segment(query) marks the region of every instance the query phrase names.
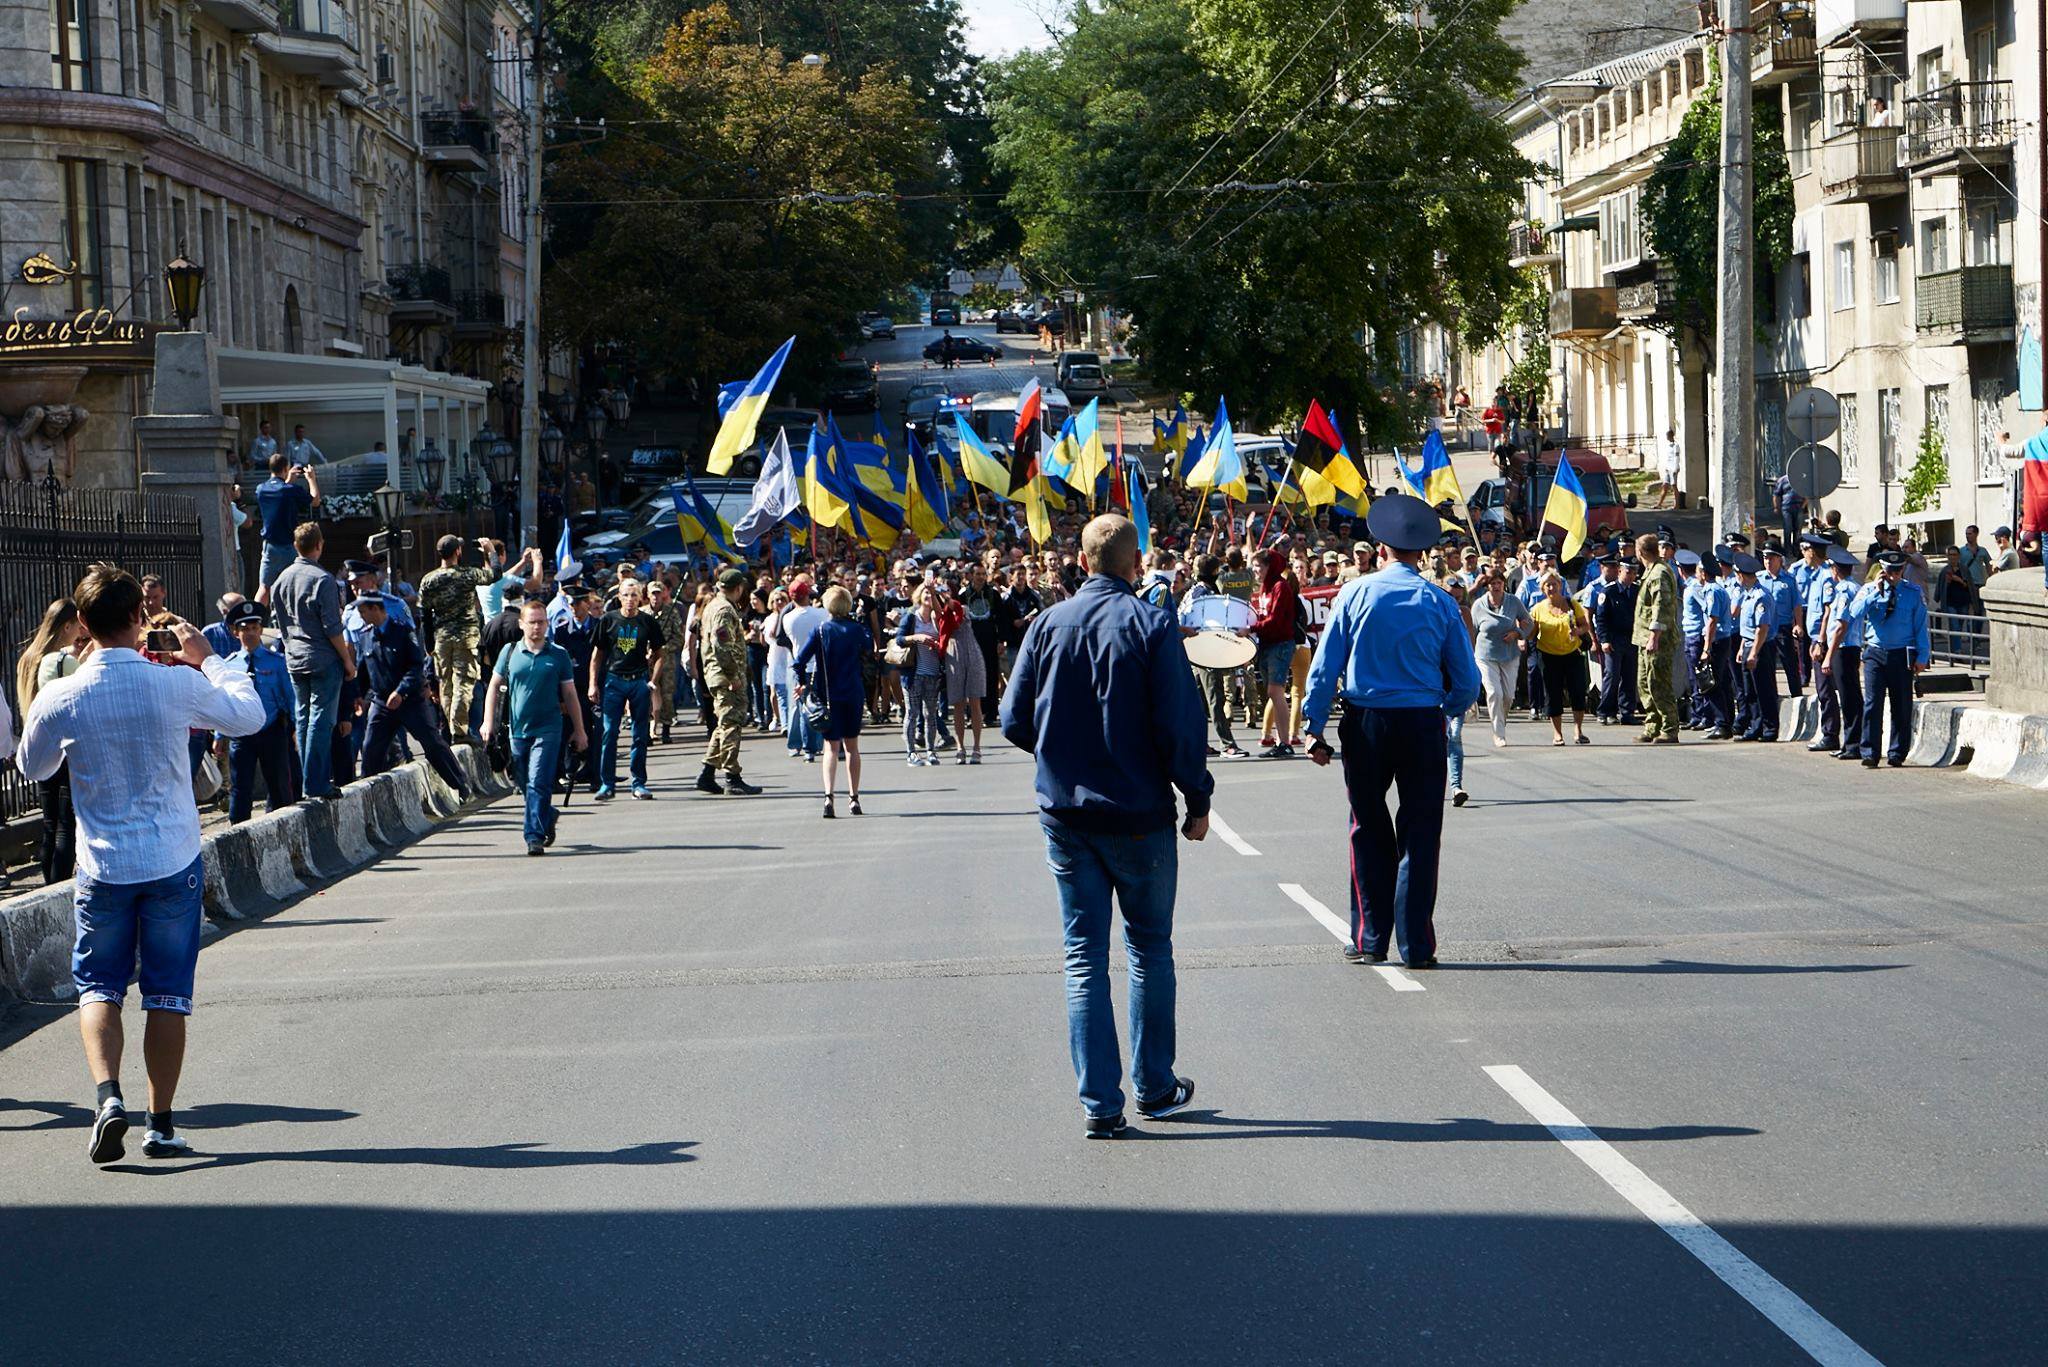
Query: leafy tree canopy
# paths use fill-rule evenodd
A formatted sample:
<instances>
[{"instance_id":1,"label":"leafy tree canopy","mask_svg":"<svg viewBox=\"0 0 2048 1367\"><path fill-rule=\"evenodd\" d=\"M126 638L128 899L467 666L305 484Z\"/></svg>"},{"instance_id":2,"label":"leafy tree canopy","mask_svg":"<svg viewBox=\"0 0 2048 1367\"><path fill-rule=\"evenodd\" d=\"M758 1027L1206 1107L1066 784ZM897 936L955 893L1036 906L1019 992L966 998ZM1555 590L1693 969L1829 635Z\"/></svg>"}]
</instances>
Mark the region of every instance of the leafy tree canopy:
<instances>
[{"instance_id":1,"label":"leafy tree canopy","mask_svg":"<svg viewBox=\"0 0 2048 1367\"><path fill-rule=\"evenodd\" d=\"M1081 285L1133 312L1143 353L1156 379L1208 402L1227 392L1234 413L1265 423L1298 414L1315 395L1368 428L1394 421L1392 338L1421 319L1441 320L1475 341L1493 337L1516 279L1506 264L1506 229L1519 205L1525 164L1482 101L1510 97L1520 59L1496 29L1514 0L1477 0L1417 28L1409 11L1346 0L1319 31L1326 7L1293 0L1102 0L1076 9L1074 33L1057 51L1021 54L991 80L995 162L1013 178L1008 200L1024 227L1025 260L1052 283ZM1265 191L1210 189L1228 182L1275 183L1286 179L1315 184Z\"/></svg>"}]
</instances>

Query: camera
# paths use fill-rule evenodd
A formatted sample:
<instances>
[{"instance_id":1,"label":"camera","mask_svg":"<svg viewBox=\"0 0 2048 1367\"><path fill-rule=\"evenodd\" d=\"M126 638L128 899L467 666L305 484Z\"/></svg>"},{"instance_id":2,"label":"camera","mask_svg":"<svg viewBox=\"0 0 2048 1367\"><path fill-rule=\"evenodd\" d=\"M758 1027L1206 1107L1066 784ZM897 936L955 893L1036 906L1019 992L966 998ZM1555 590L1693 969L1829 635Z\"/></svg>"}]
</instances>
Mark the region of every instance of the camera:
<instances>
[{"instance_id":1,"label":"camera","mask_svg":"<svg viewBox=\"0 0 2048 1367\"><path fill-rule=\"evenodd\" d=\"M175 631L163 628L154 628L147 631L145 643L147 649L151 652L169 654L179 653L182 648Z\"/></svg>"}]
</instances>

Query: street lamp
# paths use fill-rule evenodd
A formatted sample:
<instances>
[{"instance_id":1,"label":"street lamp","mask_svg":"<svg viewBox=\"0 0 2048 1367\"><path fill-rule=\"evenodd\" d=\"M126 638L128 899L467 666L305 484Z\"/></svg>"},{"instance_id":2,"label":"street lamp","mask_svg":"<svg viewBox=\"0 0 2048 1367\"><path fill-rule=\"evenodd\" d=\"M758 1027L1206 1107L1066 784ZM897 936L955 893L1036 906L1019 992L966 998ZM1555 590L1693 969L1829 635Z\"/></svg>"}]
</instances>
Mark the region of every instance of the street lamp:
<instances>
[{"instance_id":1,"label":"street lamp","mask_svg":"<svg viewBox=\"0 0 2048 1367\"><path fill-rule=\"evenodd\" d=\"M397 529L403 506L403 492L387 481L373 491L372 495L384 533L389 582L394 590L401 577L399 570L400 537Z\"/></svg>"},{"instance_id":2,"label":"street lamp","mask_svg":"<svg viewBox=\"0 0 2048 1367\"><path fill-rule=\"evenodd\" d=\"M431 499L441 493L441 479L447 457L439 451L432 439L428 440L414 459L419 485L418 491L423 498Z\"/></svg>"},{"instance_id":3,"label":"street lamp","mask_svg":"<svg viewBox=\"0 0 2048 1367\"><path fill-rule=\"evenodd\" d=\"M494 533L502 539L513 539L506 525L516 511L516 494L519 459L518 449L510 440L500 437L492 445L489 451L487 467L492 485L494 520Z\"/></svg>"},{"instance_id":4,"label":"street lamp","mask_svg":"<svg viewBox=\"0 0 2048 1367\"><path fill-rule=\"evenodd\" d=\"M630 417L631 401L628 386L620 385L610 391L606 400L612 419L623 424Z\"/></svg>"},{"instance_id":5,"label":"street lamp","mask_svg":"<svg viewBox=\"0 0 2048 1367\"><path fill-rule=\"evenodd\" d=\"M178 320L181 331L190 331L192 323L199 310L199 298L207 274L204 267L187 258L185 244L180 242L178 255L165 267L164 275L171 308Z\"/></svg>"},{"instance_id":6,"label":"street lamp","mask_svg":"<svg viewBox=\"0 0 2048 1367\"><path fill-rule=\"evenodd\" d=\"M559 467L562 460L566 439L560 427L551 419L539 435L540 456L545 465L552 469Z\"/></svg>"}]
</instances>

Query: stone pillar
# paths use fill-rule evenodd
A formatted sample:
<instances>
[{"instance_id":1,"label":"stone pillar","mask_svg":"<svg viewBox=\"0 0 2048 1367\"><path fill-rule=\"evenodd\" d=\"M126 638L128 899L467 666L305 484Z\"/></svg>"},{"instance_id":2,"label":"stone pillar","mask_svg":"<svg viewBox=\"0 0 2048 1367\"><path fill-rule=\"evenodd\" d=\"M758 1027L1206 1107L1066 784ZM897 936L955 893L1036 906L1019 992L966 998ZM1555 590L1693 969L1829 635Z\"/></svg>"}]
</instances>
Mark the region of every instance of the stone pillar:
<instances>
[{"instance_id":1,"label":"stone pillar","mask_svg":"<svg viewBox=\"0 0 2048 1367\"><path fill-rule=\"evenodd\" d=\"M2048 599L2040 567L2026 567L1993 575L1981 591L1989 622L1990 660L1985 702L1993 708L2025 714L2048 715Z\"/></svg>"},{"instance_id":2,"label":"stone pillar","mask_svg":"<svg viewBox=\"0 0 2048 1367\"><path fill-rule=\"evenodd\" d=\"M231 488L238 478L235 450L239 420L222 414L214 338L205 332L163 332L156 336L152 413L132 420L140 452L142 490L191 496L198 511L202 547L201 580L204 608L209 612L222 593L243 588L237 577L234 527L229 508Z\"/></svg>"}]
</instances>

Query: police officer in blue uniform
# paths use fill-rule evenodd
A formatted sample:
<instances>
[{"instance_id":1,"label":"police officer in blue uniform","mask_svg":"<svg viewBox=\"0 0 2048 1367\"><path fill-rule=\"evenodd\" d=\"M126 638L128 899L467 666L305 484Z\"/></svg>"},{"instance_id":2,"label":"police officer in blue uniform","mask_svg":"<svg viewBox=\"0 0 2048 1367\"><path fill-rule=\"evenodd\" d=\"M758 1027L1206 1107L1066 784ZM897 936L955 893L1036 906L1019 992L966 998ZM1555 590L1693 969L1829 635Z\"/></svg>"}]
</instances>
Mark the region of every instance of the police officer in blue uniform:
<instances>
[{"instance_id":1,"label":"police officer in blue uniform","mask_svg":"<svg viewBox=\"0 0 2048 1367\"><path fill-rule=\"evenodd\" d=\"M1602 671L1597 712L1603 724L1632 723L1640 720L1641 707L1636 684L1637 648L1632 642L1638 589L1634 579L1635 560L1617 552L1597 557L1600 576L1587 591L1587 606L1600 656Z\"/></svg>"},{"instance_id":2,"label":"police officer in blue uniform","mask_svg":"<svg viewBox=\"0 0 2048 1367\"><path fill-rule=\"evenodd\" d=\"M1716 582L1708 562L1691 551L1679 551L1675 562L1693 575L1682 596L1681 628L1685 640L1687 662L1693 678L1694 711L1690 729L1709 732L1713 739L1729 739L1733 734L1733 682L1728 662L1732 654L1728 638L1735 622L1722 585Z\"/></svg>"},{"instance_id":3,"label":"police officer in blue uniform","mask_svg":"<svg viewBox=\"0 0 2048 1367\"><path fill-rule=\"evenodd\" d=\"M414 632L388 620L385 594L372 590L359 595L355 603L366 629L363 638L367 648L359 648L359 672L364 676L368 706L363 758L365 777L387 769L392 742L401 728L417 742L435 771L466 800L467 784L447 742L441 737L425 698L425 653Z\"/></svg>"},{"instance_id":4,"label":"police officer in blue uniform","mask_svg":"<svg viewBox=\"0 0 2048 1367\"><path fill-rule=\"evenodd\" d=\"M1841 761L1862 759L1863 701L1861 663L1862 621L1857 604L1862 586L1856 578L1862 562L1846 548L1830 545L1826 553L1829 565L1828 594L1819 629L1822 644L1821 671L1827 675L1837 701L1841 744L1834 756Z\"/></svg>"},{"instance_id":5,"label":"police officer in blue uniform","mask_svg":"<svg viewBox=\"0 0 2048 1367\"><path fill-rule=\"evenodd\" d=\"M1815 533L1804 533L1801 538L1801 561L1789 570L1796 590L1793 636L1794 648L1800 652L1814 687L1818 717L1817 736L1807 747L1810 752L1833 751L1840 749L1841 717L1839 699L1830 671L1820 665L1827 653L1826 623L1827 611L1834 589L1834 576L1828 564L1828 553L1833 547L1827 538Z\"/></svg>"},{"instance_id":6,"label":"police officer in blue uniform","mask_svg":"<svg viewBox=\"0 0 2048 1367\"><path fill-rule=\"evenodd\" d=\"M1891 732L1884 760L1891 767L1902 767L1913 737L1912 678L1926 668L1932 653L1926 604L1921 590L1905 578L1906 558L1900 552L1886 550L1877 557L1883 570L1879 578L1861 589L1855 606L1863 622L1862 680L1863 690L1862 764L1867 768L1876 768L1884 712L1889 701Z\"/></svg>"},{"instance_id":7,"label":"police officer in blue uniform","mask_svg":"<svg viewBox=\"0 0 2048 1367\"><path fill-rule=\"evenodd\" d=\"M1738 578L1737 603L1738 641L1733 662L1734 684L1737 700L1734 741L1743 742L1775 742L1778 731L1778 700L1774 675L1775 640L1773 634L1773 605L1771 591L1761 580L1762 563L1755 557L1739 551L1732 556L1732 566Z\"/></svg>"},{"instance_id":8,"label":"police officer in blue uniform","mask_svg":"<svg viewBox=\"0 0 2048 1367\"><path fill-rule=\"evenodd\" d=\"M1798 697L1803 691L1804 674L1799 665L1792 632L1798 601L1797 582L1787 573L1783 548L1774 542L1766 544L1761 556L1763 567L1760 581L1771 601L1771 632L1775 665L1783 670L1786 686L1784 696Z\"/></svg>"},{"instance_id":9,"label":"police officer in blue uniform","mask_svg":"<svg viewBox=\"0 0 2048 1367\"><path fill-rule=\"evenodd\" d=\"M1341 686L1345 707L1340 729L1344 777L1351 810L1351 939L1343 954L1350 962L1383 962L1394 937L1409 968L1436 966L1433 919L1447 773L1446 718L1464 713L1479 695L1480 680L1468 630L1452 597L1420 576L1416 564L1437 539L1440 520L1428 504L1413 496L1391 495L1375 500L1368 514L1368 532L1391 553L1390 563L1345 585L1336 596L1309 671L1303 712L1313 762L1327 766L1334 752L1323 735ZM1390 785L1399 797L1398 824L1387 806Z\"/></svg>"}]
</instances>

